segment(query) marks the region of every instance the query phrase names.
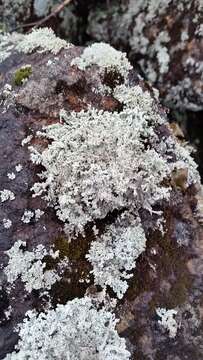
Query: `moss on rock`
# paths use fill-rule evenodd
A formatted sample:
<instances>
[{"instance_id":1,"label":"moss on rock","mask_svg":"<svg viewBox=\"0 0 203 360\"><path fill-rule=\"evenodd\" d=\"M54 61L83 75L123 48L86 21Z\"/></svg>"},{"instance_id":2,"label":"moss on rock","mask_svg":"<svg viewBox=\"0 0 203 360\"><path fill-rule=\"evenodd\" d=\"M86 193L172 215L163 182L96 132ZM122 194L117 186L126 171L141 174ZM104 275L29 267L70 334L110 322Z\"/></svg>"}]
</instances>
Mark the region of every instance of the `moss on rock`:
<instances>
[{"instance_id":1,"label":"moss on rock","mask_svg":"<svg viewBox=\"0 0 203 360\"><path fill-rule=\"evenodd\" d=\"M16 86L20 86L23 85L24 81L30 77L32 73L32 69L31 65L28 65L24 66L17 70L16 71L14 75L14 80L13 78L14 83Z\"/></svg>"}]
</instances>

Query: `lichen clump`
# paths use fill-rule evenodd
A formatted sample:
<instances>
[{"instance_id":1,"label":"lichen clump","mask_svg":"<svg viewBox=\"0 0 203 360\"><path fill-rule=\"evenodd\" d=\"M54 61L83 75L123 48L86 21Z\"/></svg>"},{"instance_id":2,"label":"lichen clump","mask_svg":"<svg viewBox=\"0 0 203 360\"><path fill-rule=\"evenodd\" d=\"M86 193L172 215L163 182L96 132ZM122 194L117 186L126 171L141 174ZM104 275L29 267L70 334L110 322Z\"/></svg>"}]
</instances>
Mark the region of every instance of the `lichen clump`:
<instances>
[{"instance_id":1,"label":"lichen clump","mask_svg":"<svg viewBox=\"0 0 203 360\"><path fill-rule=\"evenodd\" d=\"M5 360L24 360L29 359L36 360L40 358L40 360L52 360L56 359L61 360L80 360L84 359L97 360L101 359L110 360L125 360L130 359L130 353L126 350L125 340L119 336L115 328L117 321L112 313L102 308L98 310L90 298L86 297L82 299L75 299L69 302L65 305L58 305L55 310L50 310L46 313L41 313L38 315L33 311L27 312L27 319L21 324L19 334L20 339L16 349L19 352L13 352L12 354L8 354Z\"/></svg>"},{"instance_id":2,"label":"lichen clump","mask_svg":"<svg viewBox=\"0 0 203 360\"><path fill-rule=\"evenodd\" d=\"M115 211L123 213L124 218L117 217L112 225L106 228L104 234L96 234L96 241L92 243L87 259L92 263L95 284L100 285L105 289L107 285L112 288L119 298L122 298L128 286L126 281L130 276L129 271L135 267L136 260L145 249L146 239L139 214L142 209L152 215L155 212L157 216L156 228L163 232L162 224L163 220L162 213L153 210L157 203L169 201L173 184L172 180L174 172L186 168L185 184L186 188L199 181L199 177L196 166L187 149L178 144L167 128L166 135L161 138L158 134L159 127L166 127L164 116L161 116L156 101L149 92L142 89L140 85L130 86L126 83L131 67L126 57L118 52L117 59L114 64L112 56L107 59L106 44L97 44L95 54L93 45L78 58L72 61L72 65L84 70L95 65L101 68L101 76L106 68L111 69L113 65L115 70L123 75L123 84L117 85L112 90L112 96L122 104L122 111L109 112L90 107L86 111L74 112L60 111L60 122L43 128L37 135L49 140L49 145L42 152L30 145L31 159L33 163L42 165L44 169L39 175L40 179L32 188L33 196L42 196L49 204L55 208L57 216L64 224L64 228L68 236L72 239L80 233L84 234L87 225L105 217Z\"/></svg>"},{"instance_id":3,"label":"lichen clump","mask_svg":"<svg viewBox=\"0 0 203 360\"><path fill-rule=\"evenodd\" d=\"M104 43L95 43L85 49L80 57L73 59L72 65L76 65L79 69L84 70L88 67L95 65L99 66L104 73L104 70L108 71L116 69L120 75L126 78L129 72L133 68L129 62L126 57L125 53L116 50L108 44Z\"/></svg>"},{"instance_id":4,"label":"lichen clump","mask_svg":"<svg viewBox=\"0 0 203 360\"><path fill-rule=\"evenodd\" d=\"M19 342L14 353L8 355L6 360L43 359L61 359L123 360L131 358L124 340L120 338L115 328L117 322L113 314L113 307L126 293L128 286L128 280L133 274L136 264L146 249L149 232L157 230L163 232L164 216L162 210L170 198L175 186L173 179L174 172L185 169L185 189L199 181L196 165L190 156L188 149L177 143L166 124L164 110L160 108L153 93L145 88L143 82L130 78L132 68L125 55L102 43L90 47L71 62L72 70L92 74L89 70L93 68L103 86L106 72L115 72L120 80L107 90L111 97L119 106L117 111L100 110L92 105L78 112L61 109L58 122L44 127L33 136L32 146L29 145L31 134L21 142L24 150L29 149L32 163L40 166L39 181L35 182L31 189L33 197L42 197L56 212L58 222L65 230L63 241L68 241L67 248L63 243L59 244L61 237L55 242L57 252L49 251L40 244L31 251L26 249L26 244L19 239L7 253L8 263L4 270L11 287L17 281L22 281L28 293L42 289L51 297L52 285L66 273L58 273L58 265L66 267L70 265L70 277L66 278L67 282L74 277L73 271L78 272L79 265L83 267L85 275L75 282L74 287L81 281L90 282L96 290L92 294L89 287L84 298L70 301L53 309L50 301L47 311L38 314L33 311L27 313L28 318L19 326ZM26 35L26 40L18 49L26 52L50 50L54 54L62 48L49 43L45 44L33 34ZM20 225L28 227L45 213L41 210L24 209ZM1 190L0 195L2 202L13 200L10 190ZM67 259L75 245L77 249L79 237L87 245L74 252L74 258ZM94 90L95 83L88 82L88 91L96 97ZM144 223L143 214L149 218L149 231ZM93 236L85 239L88 228ZM16 168L17 172L22 170L20 163ZM46 264L47 257L51 262ZM59 262L51 261L57 258ZM47 34L50 30L43 30Z\"/></svg>"},{"instance_id":5,"label":"lichen clump","mask_svg":"<svg viewBox=\"0 0 203 360\"><path fill-rule=\"evenodd\" d=\"M91 263L93 267L93 273L96 284L101 286L105 289L109 285L114 291L118 298L122 298L128 287L127 281L126 280L132 277L131 271L136 265L136 260L143 251L144 253L146 246L146 239L144 231L140 221L129 214L124 213L117 219L116 223L110 226L106 229L105 233L92 243L89 253L86 257Z\"/></svg>"},{"instance_id":6,"label":"lichen clump","mask_svg":"<svg viewBox=\"0 0 203 360\"><path fill-rule=\"evenodd\" d=\"M17 44L16 49L20 52L26 53L30 53L34 51L35 50L40 53L44 52L49 51L56 55L61 49L70 47L70 44L66 42L66 41L59 38L55 35L52 29L46 28L39 28L41 29L36 29L31 32L31 33L24 36L21 41Z\"/></svg>"},{"instance_id":7,"label":"lichen clump","mask_svg":"<svg viewBox=\"0 0 203 360\"><path fill-rule=\"evenodd\" d=\"M25 35L19 34L14 32L10 34L0 34L0 63L6 60L10 56L12 52L18 52L28 54L34 52L42 53L47 52L51 52L55 55L59 53L63 49L68 49L71 45L64 40L57 37L54 33L52 29L47 28L34 29L31 33Z\"/></svg>"},{"instance_id":8,"label":"lichen clump","mask_svg":"<svg viewBox=\"0 0 203 360\"><path fill-rule=\"evenodd\" d=\"M177 314L177 310L173 309L168 309L168 310L164 308L157 308L156 311L157 314L160 319L158 321L159 324L165 329L169 332L169 337L171 338L175 338L178 328L178 324L175 319L175 317Z\"/></svg>"},{"instance_id":9,"label":"lichen clump","mask_svg":"<svg viewBox=\"0 0 203 360\"><path fill-rule=\"evenodd\" d=\"M25 81L29 78L32 73L32 69L31 65L26 65L17 70L16 71L14 75L14 84L17 86L21 86L24 82Z\"/></svg>"},{"instance_id":10,"label":"lichen clump","mask_svg":"<svg viewBox=\"0 0 203 360\"><path fill-rule=\"evenodd\" d=\"M48 253L44 246L39 244L33 251L26 251L26 242L19 240L15 242L12 248L6 252L9 258L8 264L4 270L5 274L7 275L7 279L10 284L14 284L16 280L20 277L25 286L25 289L30 293L33 289L37 290L42 289L50 289L53 284L60 278L54 270L46 270L46 264L43 260L47 254L54 258L58 257L59 253L55 252L51 249Z\"/></svg>"}]
</instances>

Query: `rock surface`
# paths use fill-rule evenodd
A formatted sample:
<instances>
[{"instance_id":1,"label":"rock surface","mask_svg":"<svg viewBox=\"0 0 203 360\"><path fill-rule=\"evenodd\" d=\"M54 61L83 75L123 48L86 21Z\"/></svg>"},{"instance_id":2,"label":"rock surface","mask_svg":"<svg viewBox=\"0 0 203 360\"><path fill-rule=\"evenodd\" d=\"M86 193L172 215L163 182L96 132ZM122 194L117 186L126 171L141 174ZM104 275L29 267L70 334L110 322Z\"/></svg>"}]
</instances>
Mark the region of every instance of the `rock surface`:
<instances>
[{"instance_id":1,"label":"rock surface","mask_svg":"<svg viewBox=\"0 0 203 360\"><path fill-rule=\"evenodd\" d=\"M120 0L122 1L103 2L93 1L89 6L89 11L87 31L88 35L95 41L104 41L109 43L117 48L127 52L131 61L135 65L139 65L146 79L156 86L160 92L160 98L164 100L167 106L180 110L187 110L198 111L203 109L203 81L202 77L203 63L203 35L202 31L203 9L203 4L201 0L187 1L183 0L179 1L172 0L166 1L142 1Z\"/></svg>"},{"instance_id":2,"label":"rock surface","mask_svg":"<svg viewBox=\"0 0 203 360\"><path fill-rule=\"evenodd\" d=\"M127 209L127 217L138 217L146 237L146 248L136 260L136 267L132 269L134 274L128 281L128 289L123 298L117 302L113 310L121 321L117 326L117 331L126 341L126 346L133 359L176 360L192 359L197 360L203 358L202 321L202 283L203 250L201 229L198 221L197 196L199 192L199 178L193 162L184 146L173 135L166 121L166 110L157 103L156 94L131 67L125 58L118 52L112 52L113 58L109 64L107 54L114 50L100 48L99 57L89 56L81 47L67 46L59 42L53 51L44 50L41 43L24 53L21 46L26 37L20 35L17 41L9 37L4 40L4 60L0 65L0 85L1 89L0 116L0 143L1 163L0 167L1 185L0 229L1 237L0 250L1 268L0 313L1 317L0 344L0 359L13 351L18 339L14 328L23 321L26 311L35 309L39 312L55 308L57 304L64 304L73 299L87 295L92 298L98 298L102 287L93 281L92 266L86 256L97 235L94 230L95 224L99 233L104 233ZM33 147L41 153L47 149L52 149L53 138L38 136L37 131L41 131L42 127L60 123L63 127L69 120L60 115L61 108L66 111L66 116L74 117L73 111L80 114L83 109L87 114L90 106L94 109L104 111L101 120L107 116L108 121L118 115L118 121L126 116L126 110L132 118L132 123L147 118L146 132L138 138L144 146L143 153L153 149L171 170L166 176L158 172L158 162L154 163L152 168L143 176L139 168L141 186L134 185L134 191L138 190L138 196L134 197L132 192L127 193L128 183L124 184L123 192L127 199L126 206L114 207L111 203L112 199L107 197L100 204L101 213L109 205L111 209L105 216L93 216L93 220L85 225L84 233L69 241L73 235L64 231L64 225L68 225L68 220L62 221L56 213L57 205L51 201L47 202L42 196L33 197L32 186L39 181L38 175L43 170L48 171L47 163L35 165L30 157ZM44 256L40 258L39 266L43 265L43 274L37 272L39 278L50 271L59 277L51 286L37 286L33 279L31 292L26 287L26 280L22 281L22 274L12 283L7 280L15 274L8 271L9 258L8 251L20 241L24 242L18 248L24 262L24 255L34 254L39 245L43 245ZM161 179L154 189L170 189L170 196L166 199L161 193L157 193L158 200L146 205L148 188L141 192L142 187L152 183L156 177ZM18 70L27 65L31 66L32 71L27 78L22 79L22 85L16 85L14 79ZM106 299L110 302L117 297L111 286L107 286ZM63 181L63 167L52 181ZM159 308L166 312L166 324L160 315ZM118 58L125 65L113 67ZM120 90L124 85L125 95L116 95ZM137 96L130 97L130 90L138 91ZM81 141L81 148L87 140L88 132ZM128 133L127 125L123 130L121 137ZM41 210L41 217L37 217L36 210ZM32 269L33 262L30 261L28 272ZM91 158L90 147L86 154ZM108 136L102 140L108 144ZM116 198L122 194L110 194ZM73 126L77 128L77 117Z\"/></svg>"}]
</instances>

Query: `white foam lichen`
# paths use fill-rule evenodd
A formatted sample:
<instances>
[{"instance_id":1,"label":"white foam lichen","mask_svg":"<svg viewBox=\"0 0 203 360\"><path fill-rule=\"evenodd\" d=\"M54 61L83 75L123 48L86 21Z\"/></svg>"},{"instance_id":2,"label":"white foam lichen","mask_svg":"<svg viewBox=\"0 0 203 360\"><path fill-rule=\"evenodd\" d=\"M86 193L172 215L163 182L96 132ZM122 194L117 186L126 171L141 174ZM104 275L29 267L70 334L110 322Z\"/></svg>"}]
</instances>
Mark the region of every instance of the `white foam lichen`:
<instances>
[{"instance_id":1,"label":"white foam lichen","mask_svg":"<svg viewBox=\"0 0 203 360\"><path fill-rule=\"evenodd\" d=\"M35 212L35 220L37 221L42 217L40 216L44 215L44 211L43 211L40 209L36 209Z\"/></svg>"},{"instance_id":2,"label":"white foam lichen","mask_svg":"<svg viewBox=\"0 0 203 360\"><path fill-rule=\"evenodd\" d=\"M52 29L48 28L39 28L41 29L36 29L31 32L30 34L24 35L23 39L17 44L16 49L20 52L27 53L31 53L35 50L40 53L44 52L49 51L56 55L62 48L69 48L70 44L66 42L66 41L59 38L55 35Z\"/></svg>"},{"instance_id":3,"label":"white foam lichen","mask_svg":"<svg viewBox=\"0 0 203 360\"><path fill-rule=\"evenodd\" d=\"M7 178L8 176L9 180L14 180L16 176L14 172L10 173L7 173Z\"/></svg>"},{"instance_id":4,"label":"white foam lichen","mask_svg":"<svg viewBox=\"0 0 203 360\"><path fill-rule=\"evenodd\" d=\"M15 48L16 44L22 40L24 35L16 33L8 34L1 34L0 32L0 63L7 59Z\"/></svg>"},{"instance_id":5,"label":"white foam lichen","mask_svg":"<svg viewBox=\"0 0 203 360\"><path fill-rule=\"evenodd\" d=\"M37 290L42 289L50 289L55 282L60 279L59 275L53 270L46 270L46 263L42 261L45 256L49 255L55 258L58 257L59 253L52 250L48 252L43 245L39 245L32 251L27 251L25 248L27 243L19 240L5 253L9 256L8 264L5 268L4 271L7 276L7 279L10 284L14 284L16 280L20 277L22 281L25 285L25 289L30 293L33 289Z\"/></svg>"},{"instance_id":6,"label":"white foam lichen","mask_svg":"<svg viewBox=\"0 0 203 360\"><path fill-rule=\"evenodd\" d=\"M103 70L115 70L122 75L125 79L132 67L127 59L126 54L120 51L115 50L113 47L108 44L104 43L95 43L85 48L81 56L76 58L72 60L71 65L76 65L79 69L84 70L88 67L93 65L97 65Z\"/></svg>"},{"instance_id":7,"label":"white foam lichen","mask_svg":"<svg viewBox=\"0 0 203 360\"><path fill-rule=\"evenodd\" d=\"M3 221L3 225L5 229L9 229L12 225L12 221L10 219L6 218L4 218Z\"/></svg>"},{"instance_id":8,"label":"white foam lichen","mask_svg":"<svg viewBox=\"0 0 203 360\"><path fill-rule=\"evenodd\" d=\"M5 360L25 360L29 358L33 360L55 360L97 360L101 359L110 360L125 360L130 359L130 354L126 348L125 340L119 336L115 328L118 321L112 313L102 308L98 310L94 305L90 298L85 297L81 299L77 298L63 305L58 305L55 310L50 310L46 313L41 313L38 315L33 311L28 311L26 320L20 325L19 334L19 341L16 347L16 351L6 356Z\"/></svg>"},{"instance_id":9,"label":"white foam lichen","mask_svg":"<svg viewBox=\"0 0 203 360\"><path fill-rule=\"evenodd\" d=\"M52 29L48 28L40 28L34 30L30 33L24 35L16 33L6 34L4 35L0 34L0 63L7 59L11 54L17 51L18 52L26 53L26 54L34 52L34 51L39 53L50 52L56 55L61 49L65 49L70 48L71 44L66 42L66 41L59 38L55 35Z\"/></svg>"},{"instance_id":10,"label":"white foam lichen","mask_svg":"<svg viewBox=\"0 0 203 360\"><path fill-rule=\"evenodd\" d=\"M4 202L10 200L14 200L15 198L15 196L13 192L7 189L2 190L0 192L0 196L1 202Z\"/></svg>"},{"instance_id":11,"label":"white foam lichen","mask_svg":"<svg viewBox=\"0 0 203 360\"><path fill-rule=\"evenodd\" d=\"M128 287L127 280L132 276L131 271L136 265L136 260L145 249L146 245L146 237L143 228L139 219L135 219L132 215L125 213L118 218L116 222L108 227L105 232L92 243L88 255L86 256L93 266L94 283L103 287L110 286L116 294L118 298L122 298Z\"/></svg>"},{"instance_id":12,"label":"white foam lichen","mask_svg":"<svg viewBox=\"0 0 203 360\"><path fill-rule=\"evenodd\" d=\"M31 154L31 159L34 163L43 165L45 170L39 175L42 181L35 183L32 189L35 196L43 195L48 202L55 207L57 215L61 221L65 222L66 231L70 234L82 232L87 223L106 216L111 211L126 208L133 211L144 208L152 212L152 206L158 201L170 198L170 186L163 185L163 180L169 178L175 168L188 168L187 186L199 181L199 176L196 169L196 165L187 151L179 145L175 145L175 141L171 135L161 141L156 133L156 128L165 122L164 117L159 115L156 103L147 91L143 91L140 86L129 87L122 85L115 88L114 95L123 105L123 111L112 113L91 108L86 111L82 111L78 113L61 111L61 122L45 127L38 135L49 139L52 143L42 152L38 152L34 147L29 147ZM174 151L177 159L171 160L171 155Z\"/></svg>"},{"instance_id":13,"label":"white foam lichen","mask_svg":"<svg viewBox=\"0 0 203 360\"><path fill-rule=\"evenodd\" d=\"M20 164L17 164L15 167L16 172L21 172L23 168L24 167Z\"/></svg>"},{"instance_id":14,"label":"white foam lichen","mask_svg":"<svg viewBox=\"0 0 203 360\"><path fill-rule=\"evenodd\" d=\"M167 159L162 158L154 149L145 149L145 143L149 137L152 143L157 137L153 129L159 118L152 110L149 118L148 109L143 108L143 112L137 104L135 99L135 108L127 107L120 113L111 113L94 109L77 113L61 113L64 123L59 123L46 127L39 135L50 139L51 143L41 154L31 146L31 159L34 163L43 165L45 169L39 176L44 180L33 185L34 196L44 194L46 200L55 207L59 219L66 223L66 229L69 233L82 232L87 223L96 219L102 218L115 209L130 208L138 209L142 207L149 209L157 201L168 197L171 189L160 184L170 173L170 168L167 163Z\"/></svg>"},{"instance_id":15,"label":"white foam lichen","mask_svg":"<svg viewBox=\"0 0 203 360\"><path fill-rule=\"evenodd\" d=\"M34 216L34 212L30 210L25 210L21 218L21 220L22 222L27 224L30 223L31 220Z\"/></svg>"},{"instance_id":16,"label":"white foam lichen","mask_svg":"<svg viewBox=\"0 0 203 360\"><path fill-rule=\"evenodd\" d=\"M24 146L31 142L31 141L33 137L33 135L29 135L21 141L21 145Z\"/></svg>"},{"instance_id":17,"label":"white foam lichen","mask_svg":"<svg viewBox=\"0 0 203 360\"><path fill-rule=\"evenodd\" d=\"M177 334L177 329L178 331L179 326L175 319L175 315L176 316L178 312L174 309L170 309L168 310L164 308L157 308L156 311L157 314L160 318L160 320L158 320L158 323L162 326L168 331L170 339L171 338L175 338Z\"/></svg>"}]
</instances>

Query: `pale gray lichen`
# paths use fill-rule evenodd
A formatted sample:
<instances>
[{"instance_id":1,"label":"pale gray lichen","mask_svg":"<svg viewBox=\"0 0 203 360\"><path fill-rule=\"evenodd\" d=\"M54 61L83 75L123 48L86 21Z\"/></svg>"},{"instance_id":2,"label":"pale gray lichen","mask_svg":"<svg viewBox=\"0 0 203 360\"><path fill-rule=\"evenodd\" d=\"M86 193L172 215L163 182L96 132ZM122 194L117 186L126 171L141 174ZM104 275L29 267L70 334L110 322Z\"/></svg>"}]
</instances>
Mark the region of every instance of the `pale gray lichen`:
<instances>
[{"instance_id":1,"label":"pale gray lichen","mask_svg":"<svg viewBox=\"0 0 203 360\"><path fill-rule=\"evenodd\" d=\"M24 146L31 142L31 141L33 137L33 135L28 135L27 137L22 140L21 145Z\"/></svg>"},{"instance_id":2,"label":"pale gray lichen","mask_svg":"<svg viewBox=\"0 0 203 360\"><path fill-rule=\"evenodd\" d=\"M41 209L36 209L35 212L35 220L37 221L42 217L40 216L44 215L44 211L40 210Z\"/></svg>"},{"instance_id":3,"label":"pale gray lichen","mask_svg":"<svg viewBox=\"0 0 203 360\"><path fill-rule=\"evenodd\" d=\"M175 1L169 0L127 0L122 0L119 2L114 1L112 4L109 17L109 8L103 4L93 5L89 12L87 31L92 38L98 41L107 41L119 48L126 48L131 59L140 66L145 78L157 86L162 94L162 98L167 106L181 110L201 111L203 107L202 84L202 75L203 71L202 58L202 17L203 11L202 0L179 0ZM192 53L196 61L189 69L185 67L185 63Z\"/></svg>"},{"instance_id":4,"label":"pale gray lichen","mask_svg":"<svg viewBox=\"0 0 203 360\"><path fill-rule=\"evenodd\" d=\"M55 282L61 278L54 270L46 270L46 263L42 261L45 256L48 255L52 256L54 258L58 257L59 253L58 251L54 252L52 249L48 252L43 245L39 244L33 251L27 251L25 248L27 243L19 240L14 243L14 244L6 253L9 258L8 265L4 269L5 274L7 275L7 279L10 284L14 284L16 280L20 277L25 286L25 288L29 293L34 289L38 290L41 289L50 289Z\"/></svg>"},{"instance_id":5,"label":"pale gray lichen","mask_svg":"<svg viewBox=\"0 0 203 360\"><path fill-rule=\"evenodd\" d=\"M39 28L41 29L36 29L31 32L30 34L24 35L23 39L17 44L16 49L20 52L27 53L31 53L34 51L41 53L48 51L49 51L56 55L61 49L65 48L69 48L71 45L64 40L57 37L54 33L52 29L48 28Z\"/></svg>"},{"instance_id":6,"label":"pale gray lichen","mask_svg":"<svg viewBox=\"0 0 203 360\"><path fill-rule=\"evenodd\" d=\"M21 172L23 168L22 164L17 164L15 167L16 172Z\"/></svg>"},{"instance_id":7,"label":"pale gray lichen","mask_svg":"<svg viewBox=\"0 0 203 360\"><path fill-rule=\"evenodd\" d=\"M109 360L125 360L130 359L130 354L126 348L125 340L119 336L115 328L118 321L112 313L104 308L97 309L92 300L87 297L80 299L77 298L63 305L58 305L55 310L48 310L47 313L41 313L38 315L33 311L27 312L27 317L19 328L19 341L16 347L16 351L11 354L8 354L4 360L24 360L28 359L37 360L40 358L40 360L98 360L102 359Z\"/></svg>"},{"instance_id":8,"label":"pale gray lichen","mask_svg":"<svg viewBox=\"0 0 203 360\"><path fill-rule=\"evenodd\" d=\"M23 216L22 214L21 220L22 222L27 224L30 223L31 220L34 216L34 212L30 210L25 210Z\"/></svg>"},{"instance_id":9,"label":"pale gray lichen","mask_svg":"<svg viewBox=\"0 0 203 360\"><path fill-rule=\"evenodd\" d=\"M10 56L12 52L15 48L16 44L22 40L23 39L23 35L18 33L6 34L1 34L0 32L0 63L4 61Z\"/></svg>"},{"instance_id":10,"label":"pale gray lichen","mask_svg":"<svg viewBox=\"0 0 203 360\"><path fill-rule=\"evenodd\" d=\"M10 304L8 308L7 309L7 310L4 311L5 318L8 320L11 318L12 312L13 310Z\"/></svg>"},{"instance_id":11,"label":"pale gray lichen","mask_svg":"<svg viewBox=\"0 0 203 360\"><path fill-rule=\"evenodd\" d=\"M129 87L122 85L115 88L114 95L123 105L123 111L111 113L90 108L86 111L82 111L78 113L61 111L61 122L44 128L38 135L47 138L52 142L41 154L36 148L30 147L31 159L34 163L43 165L45 169L40 175L41 181L33 185L34 196L43 195L48 202L55 207L57 215L65 224L66 231L70 234L82 232L87 223L106 216L110 211L126 208L134 211L143 208L151 212L153 206L157 201L170 198L170 187L162 184L164 179L171 176L172 172L175 168L188 168L188 186L200 180L195 164L186 149L177 144L171 135L161 142L156 133L155 128L164 123L164 118L160 116L155 102L148 92L144 92L140 86ZM176 160L171 162L171 152L175 152ZM148 147L144 146L148 141Z\"/></svg>"},{"instance_id":12,"label":"pale gray lichen","mask_svg":"<svg viewBox=\"0 0 203 360\"><path fill-rule=\"evenodd\" d=\"M168 331L170 339L171 338L175 338L177 334L177 331L180 326L178 324L175 319L176 314L177 316L178 311L174 309L170 309L168 310L164 308L157 308L156 311L157 314L160 318L160 320L158 320L158 323L162 326Z\"/></svg>"},{"instance_id":13,"label":"pale gray lichen","mask_svg":"<svg viewBox=\"0 0 203 360\"><path fill-rule=\"evenodd\" d=\"M72 45L66 42L66 41L59 38L55 35L52 29L48 28L40 28L34 30L30 33L24 35L16 33L6 34L0 34L0 63L7 59L10 55L16 51L19 52L26 53L39 52L37 53L51 52L56 55L60 50L69 48Z\"/></svg>"},{"instance_id":14,"label":"pale gray lichen","mask_svg":"<svg viewBox=\"0 0 203 360\"><path fill-rule=\"evenodd\" d=\"M140 101L135 99L134 103L135 107L126 106L122 112L113 114L106 111L99 111L93 108L86 111L67 113L63 111L61 115L64 122L45 127L39 136L48 137L52 142L41 154L31 146L31 159L34 163L43 165L45 169L39 176L44 180L33 185L34 196L45 194L45 198L49 203L54 205L59 219L66 223L66 229L69 233L78 232L83 232L84 226L89 222L99 218L104 218L107 214L115 209L129 208L136 209L142 207L149 209L158 200L169 197L170 188L161 185L162 180L170 174L170 168L167 163L167 159L163 159L154 149L145 149L145 142L150 136L152 141L158 138L152 129L158 122L160 118L152 109L149 117L149 101L146 108L141 109L144 104L136 105ZM129 101L126 96L126 103Z\"/></svg>"},{"instance_id":15,"label":"pale gray lichen","mask_svg":"<svg viewBox=\"0 0 203 360\"><path fill-rule=\"evenodd\" d=\"M1 9L0 17L0 21L1 21L6 25L6 29L11 30L12 30L16 27L21 25L22 19L22 17L24 21L28 20L31 14L31 6L32 0L2 0L0 4L0 11Z\"/></svg>"},{"instance_id":16,"label":"pale gray lichen","mask_svg":"<svg viewBox=\"0 0 203 360\"><path fill-rule=\"evenodd\" d=\"M3 225L5 229L9 229L12 225L12 221L10 219L6 218L4 218L3 221Z\"/></svg>"},{"instance_id":17,"label":"pale gray lichen","mask_svg":"<svg viewBox=\"0 0 203 360\"><path fill-rule=\"evenodd\" d=\"M40 181L32 185L33 196L42 196L55 208L58 218L63 221L65 230L71 238L80 233L84 234L85 225L99 219L103 219L115 210L121 211L128 210L128 226L119 227L119 219L106 230L100 238L95 233L96 241L92 243L87 257L93 266L93 273L96 283L103 287L110 286L120 299L128 288L127 280L130 276L128 272L136 266L136 260L145 249L146 240L138 214L141 209L145 209L151 214L155 214L156 219L153 225L163 233L164 229L164 221L162 212L157 212L152 208L160 201L168 201L170 196L173 172L179 169L186 169L186 188L200 179L194 162L190 156L188 150L179 145L166 128L161 140L157 130L162 126L166 127L164 114L160 110L155 99L138 85L129 87L125 82L130 70L125 57L125 65L121 65L125 70L124 84L115 86L112 90L112 96L122 104L122 109L118 112L110 112L96 109L90 107L77 113L60 110L60 122L45 127L36 135L49 140L49 144L43 151L30 145L31 159L33 163L42 165L44 169L39 175ZM102 57L98 60L88 55L84 60L84 53L72 63L83 69L92 65L97 65L101 67L101 73L112 66L112 61L103 59L102 46L98 51ZM131 218L130 213L137 219L134 224ZM131 249L131 256L125 254Z\"/></svg>"},{"instance_id":18,"label":"pale gray lichen","mask_svg":"<svg viewBox=\"0 0 203 360\"><path fill-rule=\"evenodd\" d=\"M1 202L4 202L10 200L14 200L15 198L15 194L11 191L7 189L2 190L0 192L0 196Z\"/></svg>"},{"instance_id":19,"label":"pale gray lichen","mask_svg":"<svg viewBox=\"0 0 203 360\"><path fill-rule=\"evenodd\" d=\"M71 65L76 65L79 69L84 70L88 67L95 65L99 66L103 72L106 70L115 70L122 75L125 80L128 74L132 67L127 59L126 54L122 52L116 50L108 44L104 43L95 43L85 48L81 56L76 58L72 60Z\"/></svg>"},{"instance_id":20,"label":"pale gray lichen","mask_svg":"<svg viewBox=\"0 0 203 360\"><path fill-rule=\"evenodd\" d=\"M91 263L93 267L92 272L94 276L94 283L103 287L110 286L116 294L118 298L122 298L128 287L127 280L132 276L131 271L136 265L136 260L145 249L146 245L146 239L144 231L139 218L134 218L130 213L124 213L117 219L115 223L109 226L103 234L94 241L91 245L87 258Z\"/></svg>"},{"instance_id":21,"label":"pale gray lichen","mask_svg":"<svg viewBox=\"0 0 203 360\"><path fill-rule=\"evenodd\" d=\"M8 176L9 180L13 180L17 177L16 176L14 172L10 173L7 173L7 178Z\"/></svg>"}]
</instances>

